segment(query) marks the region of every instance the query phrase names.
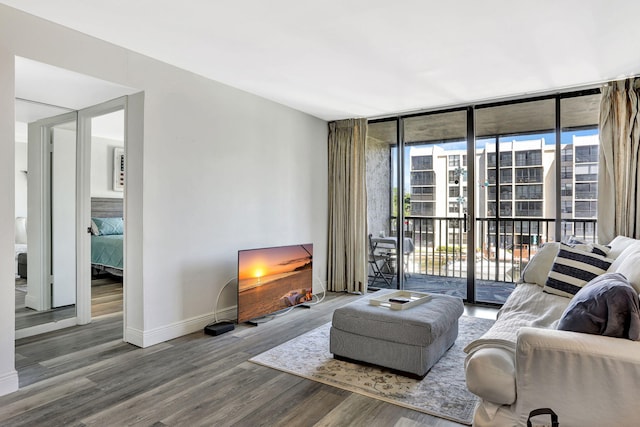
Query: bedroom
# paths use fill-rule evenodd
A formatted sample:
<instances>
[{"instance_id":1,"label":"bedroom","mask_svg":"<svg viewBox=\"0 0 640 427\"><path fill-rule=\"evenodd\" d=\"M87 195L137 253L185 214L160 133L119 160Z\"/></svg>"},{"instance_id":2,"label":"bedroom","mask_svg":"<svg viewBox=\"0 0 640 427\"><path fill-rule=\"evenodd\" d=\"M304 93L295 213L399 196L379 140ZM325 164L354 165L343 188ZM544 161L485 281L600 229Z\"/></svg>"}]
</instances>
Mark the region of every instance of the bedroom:
<instances>
[{"instance_id":1,"label":"bedroom","mask_svg":"<svg viewBox=\"0 0 640 427\"><path fill-rule=\"evenodd\" d=\"M30 177L28 164L39 165L34 153L28 154L28 123L64 113L68 110L18 98L16 104L16 171L15 175L16 253L16 337L23 337L63 326L76 316L75 259L64 256L71 251L75 252L73 239L68 238L75 225L75 202L64 186L74 189L75 157L75 121L54 127L52 134L55 149L49 169L52 182L50 199L57 201L52 206L51 212L54 219L48 227L49 232L39 233L37 228L32 229L28 238L32 248L44 247L51 248L52 267L57 273L51 286L52 298L42 298L39 290L41 279L36 257L28 264L27 225L28 212L38 210L36 197L27 197L29 185L34 187L33 192L38 193L39 182L37 177L42 175L32 169ZM120 160L124 158L124 116L122 110L91 118L91 187L90 191L92 215L100 226L118 221L118 227L98 233L97 226L92 234L91 270L92 316L122 311L123 241L122 213L123 187L120 177ZM19 74L28 74L25 64L33 65L32 61L23 60L18 68ZM23 92L21 85L26 83L23 78L17 88L18 95ZM43 81L53 78L40 75ZM40 244L43 239L49 243Z\"/></svg>"}]
</instances>

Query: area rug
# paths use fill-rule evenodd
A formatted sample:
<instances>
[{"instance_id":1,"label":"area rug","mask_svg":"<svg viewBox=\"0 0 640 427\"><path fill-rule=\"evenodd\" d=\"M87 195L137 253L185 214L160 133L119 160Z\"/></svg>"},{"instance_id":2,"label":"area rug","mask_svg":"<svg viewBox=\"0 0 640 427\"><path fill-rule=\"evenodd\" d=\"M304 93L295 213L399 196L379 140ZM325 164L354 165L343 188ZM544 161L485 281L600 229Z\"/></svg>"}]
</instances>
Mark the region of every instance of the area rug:
<instances>
[{"instance_id":1,"label":"area rug","mask_svg":"<svg viewBox=\"0 0 640 427\"><path fill-rule=\"evenodd\" d=\"M335 360L329 350L329 338L330 322L324 325L250 359L251 362L276 369L356 393L460 423L470 425L477 398L465 388L464 364L465 354L462 350L468 343L484 334L494 322L492 320L462 316L459 323L459 335L457 341L434 366L423 380L417 380L398 375L384 369Z\"/></svg>"}]
</instances>

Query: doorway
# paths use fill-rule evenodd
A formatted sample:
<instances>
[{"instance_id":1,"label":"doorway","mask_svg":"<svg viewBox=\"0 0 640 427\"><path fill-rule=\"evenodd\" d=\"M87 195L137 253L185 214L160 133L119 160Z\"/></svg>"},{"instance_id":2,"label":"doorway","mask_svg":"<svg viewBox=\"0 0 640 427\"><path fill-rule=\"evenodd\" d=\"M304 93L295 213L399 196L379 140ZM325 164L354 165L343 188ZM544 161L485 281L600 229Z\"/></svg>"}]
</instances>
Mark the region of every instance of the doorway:
<instances>
[{"instance_id":1,"label":"doorway","mask_svg":"<svg viewBox=\"0 0 640 427\"><path fill-rule=\"evenodd\" d=\"M100 119L119 110L120 130L119 144L112 144L103 148L110 153L101 172L109 174L108 181L113 187L115 168L114 150L124 153L124 120L128 96L119 96L137 91L23 58L16 58L16 130L26 134L26 124L18 123L25 110L39 110L37 121L64 111L79 110L71 113L80 118L61 123L48 123L46 133L41 127L32 134L48 139L60 148L46 154L55 160L47 173L59 169L54 165L72 159L73 167L66 168L65 177L50 181L52 188L58 183L68 190L66 197L73 192L75 204L64 204L65 211L58 211L62 193L52 192L55 199L51 212L41 213L41 220L36 221L33 212L25 208L20 214L18 200L39 197L38 191L27 191L28 183L16 180L16 217L24 217L28 225L28 234L42 234L48 229L56 236L66 235L65 246L60 246L55 237L48 239L53 243L46 249L47 245L32 238L34 245L26 245L22 260L28 259L27 266L38 265L47 259L51 266L60 261L68 263L63 271L61 266L54 269L61 274L49 274L55 267L46 267L47 275L40 283L39 294L33 294L40 305L39 310L29 309L37 314L48 313L49 319L44 318L31 324L20 321L16 310L16 339L91 321L91 260L89 235L86 231L91 222L91 144L82 145L81 141L93 141L92 132L98 131L98 137L102 137ZM69 108L51 106L51 94L37 95L36 87L52 87L51 80L82 83L76 87L97 88L88 92L103 97L113 94L120 97L105 103L86 108L81 108L88 98L87 93L81 93L82 104L74 104L68 96L57 105L69 105ZM43 173L38 163L19 162L18 158L24 154L22 150L16 149L16 176L23 175L24 181L41 178ZM67 288L66 301L63 293L55 288L53 282L75 283ZM65 147L76 151L63 150L62 143L56 144L58 137L78 141ZM125 190L120 186L118 193L121 216ZM120 302L123 299L122 274L116 280L120 283ZM29 275L25 275L23 289L27 289L31 283ZM73 85L59 92L67 95L74 92ZM42 111L48 108L58 109L53 114L47 115ZM27 91L30 99L26 100L18 97ZM59 218L63 220L64 232L57 222ZM28 151L29 144L25 141L21 147ZM60 79L61 73L72 78ZM62 310L67 310L64 316L57 313ZM65 252L64 256L57 256L56 252ZM16 252L16 271L19 266ZM24 187L19 192L18 183ZM59 159L53 155L63 154ZM77 132L76 138L69 136ZM41 284L53 278L48 284Z\"/></svg>"}]
</instances>

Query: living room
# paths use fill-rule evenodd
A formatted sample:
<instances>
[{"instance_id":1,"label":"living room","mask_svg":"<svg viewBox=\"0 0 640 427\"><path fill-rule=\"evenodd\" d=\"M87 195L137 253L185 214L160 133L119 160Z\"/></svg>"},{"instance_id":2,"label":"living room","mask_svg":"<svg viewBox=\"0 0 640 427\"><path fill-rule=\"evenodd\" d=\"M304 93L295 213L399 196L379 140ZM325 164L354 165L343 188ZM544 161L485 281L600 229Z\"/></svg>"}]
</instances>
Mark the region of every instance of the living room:
<instances>
[{"instance_id":1,"label":"living room","mask_svg":"<svg viewBox=\"0 0 640 427\"><path fill-rule=\"evenodd\" d=\"M458 68L439 70L433 81L432 102L412 98L418 105L394 105L392 110L371 109L364 111L336 107L334 111L313 114L289 99L268 100L258 88L253 94L248 87L239 89L204 76L203 72L185 70L68 27L3 5L0 10L2 49L0 88L2 111L14 112L15 57L27 58L136 89L131 109L142 103L138 122L132 122L127 144L128 181L126 210L128 236L124 340L153 352L169 340L201 330L219 308L223 317L234 312L235 294L222 286L235 275L237 250L296 242L314 242L314 268L324 285L327 279L328 178L327 121L356 117L386 117L412 110L434 109L507 98L596 85L638 72L640 65L632 60L619 60L620 54L579 45L579 72L564 80L547 78L554 65L535 75L526 90L513 89L509 73L524 81L528 68L505 70L500 66L493 67L503 86L487 84L469 100L453 83L446 91L444 82L468 80L473 73ZM15 338L13 312L13 204L2 206L2 279L0 357L0 395L17 390L18 378L15 368ZM7 177L0 181L3 200L14 200L14 114L3 115L1 156ZM507 53L488 48L485 56L492 59L519 56L519 51ZM375 101L365 97L351 101L353 105L374 105ZM287 78L295 81L301 70L293 68ZM596 28L596 18L590 17L584 28ZM596 61L608 64L606 69L592 70ZM314 90L320 100L328 86ZM503 32L502 22L496 22L494 31ZM548 33L543 43L552 50ZM568 17L569 6L564 6L562 17ZM448 99L434 96L450 91ZM547 10L537 17L554 16ZM582 3L574 3L575 10L582 10ZM244 68L261 68L253 62ZM221 291L218 308L213 305ZM316 284L313 292L320 293L321 287ZM555 20L548 27L553 34ZM595 11L609 10L601 5ZM224 338L230 346L234 340Z\"/></svg>"}]
</instances>

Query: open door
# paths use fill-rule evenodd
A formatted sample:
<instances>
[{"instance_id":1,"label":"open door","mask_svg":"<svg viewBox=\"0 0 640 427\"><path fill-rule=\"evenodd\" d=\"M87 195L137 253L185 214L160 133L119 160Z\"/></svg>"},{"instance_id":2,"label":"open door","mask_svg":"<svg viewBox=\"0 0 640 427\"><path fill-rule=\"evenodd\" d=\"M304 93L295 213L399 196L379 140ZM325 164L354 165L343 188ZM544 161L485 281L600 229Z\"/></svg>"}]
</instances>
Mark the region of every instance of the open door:
<instances>
[{"instance_id":1,"label":"open door","mask_svg":"<svg viewBox=\"0 0 640 427\"><path fill-rule=\"evenodd\" d=\"M61 307L72 308L71 315L63 320L70 325L75 324L76 286L76 181L77 112L73 112L29 123L28 162L30 166L28 178L29 193L28 204L29 219L27 237L29 250L28 267L28 287L25 305L39 312Z\"/></svg>"}]
</instances>

